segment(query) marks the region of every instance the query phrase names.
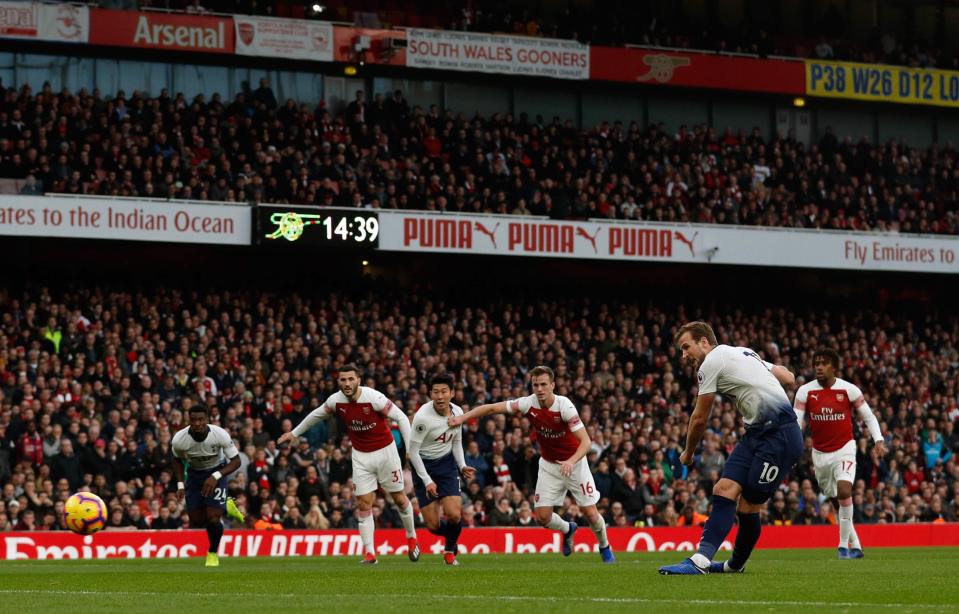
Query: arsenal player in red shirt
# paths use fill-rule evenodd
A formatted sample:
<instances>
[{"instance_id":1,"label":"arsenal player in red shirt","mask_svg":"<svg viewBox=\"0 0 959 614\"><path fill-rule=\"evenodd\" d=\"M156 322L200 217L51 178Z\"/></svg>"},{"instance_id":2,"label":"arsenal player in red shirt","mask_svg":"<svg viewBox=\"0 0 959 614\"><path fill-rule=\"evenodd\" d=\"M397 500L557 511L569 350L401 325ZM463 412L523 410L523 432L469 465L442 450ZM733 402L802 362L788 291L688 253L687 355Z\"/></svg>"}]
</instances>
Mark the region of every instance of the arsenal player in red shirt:
<instances>
[{"instance_id":1,"label":"arsenal player in red shirt","mask_svg":"<svg viewBox=\"0 0 959 614\"><path fill-rule=\"evenodd\" d=\"M330 416L338 416L343 420L350 437L352 452L353 481L357 498L357 518L364 551L363 564L372 565L377 563L374 547L374 523L372 509L378 487L389 493L399 510L407 538L409 560L416 562L420 556L415 530L413 507L405 493L402 463L388 421L396 421L405 446L409 450L410 436L410 423L408 417L382 393L374 389L360 385L360 370L353 364L341 366L337 379L340 389L304 418L293 430L282 435L277 441L277 445L289 442L294 443L316 423Z\"/></svg>"},{"instance_id":2,"label":"arsenal player in red shirt","mask_svg":"<svg viewBox=\"0 0 959 614\"><path fill-rule=\"evenodd\" d=\"M605 521L595 507L600 497L585 457L590 449L591 441L574 405L567 397L554 394L555 382L553 370L545 366L537 366L530 371L533 394L526 397L480 406L460 416L449 417L448 424L452 427L457 427L471 420L496 413L518 414L527 418L539 444L540 458L535 497L535 516L542 527L562 532L564 536L562 549L564 556L570 556L573 548L573 535L578 528L575 522L567 522L554 512L554 507L563 505L567 492L571 494L590 523L598 542L603 563L614 563L615 559L608 542Z\"/></svg>"},{"instance_id":3,"label":"arsenal player in red shirt","mask_svg":"<svg viewBox=\"0 0 959 614\"><path fill-rule=\"evenodd\" d=\"M808 414L813 440L813 460L817 481L823 494L838 502L840 537L838 555L840 559L856 559L864 556L861 544L853 525L853 509L852 490L856 472L856 444L853 434L854 410L866 425L875 444L875 449L880 458L886 454L885 444L878 421L867 403L858 387L836 376L840 366L839 353L829 347L815 350L813 358L816 378L800 387L795 396L794 407L800 427L803 428L803 419Z\"/></svg>"}]
</instances>

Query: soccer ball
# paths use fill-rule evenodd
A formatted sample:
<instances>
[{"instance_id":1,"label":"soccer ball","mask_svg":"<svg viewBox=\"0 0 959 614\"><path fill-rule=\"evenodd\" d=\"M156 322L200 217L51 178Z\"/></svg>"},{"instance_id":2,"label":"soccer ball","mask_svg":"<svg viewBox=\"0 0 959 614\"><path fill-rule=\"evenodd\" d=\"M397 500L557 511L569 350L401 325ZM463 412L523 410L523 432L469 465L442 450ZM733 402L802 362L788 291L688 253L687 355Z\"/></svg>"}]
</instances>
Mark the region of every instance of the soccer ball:
<instances>
[{"instance_id":1,"label":"soccer ball","mask_svg":"<svg viewBox=\"0 0 959 614\"><path fill-rule=\"evenodd\" d=\"M80 535L90 535L105 528L107 520L107 508L103 500L93 493L85 492L78 492L70 497L65 504L64 519L66 527L71 531Z\"/></svg>"}]
</instances>

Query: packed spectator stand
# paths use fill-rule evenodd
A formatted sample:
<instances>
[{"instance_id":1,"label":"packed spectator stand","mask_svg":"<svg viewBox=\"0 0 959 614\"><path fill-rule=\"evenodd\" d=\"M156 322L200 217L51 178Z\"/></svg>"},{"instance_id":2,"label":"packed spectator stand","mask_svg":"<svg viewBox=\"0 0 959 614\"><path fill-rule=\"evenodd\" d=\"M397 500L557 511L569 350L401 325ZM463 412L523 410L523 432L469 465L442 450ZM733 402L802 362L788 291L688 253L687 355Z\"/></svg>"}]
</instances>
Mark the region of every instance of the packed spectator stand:
<instances>
[{"instance_id":1,"label":"packed spectator stand","mask_svg":"<svg viewBox=\"0 0 959 614\"><path fill-rule=\"evenodd\" d=\"M47 85L34 93L28 85L3 90L0 105L0 177L21 180L21 194L64 193L244 202L544 215L557 219L602 218L943 234L959 233L957 149L949 142L919 150L904 142L871 143L866 137L836 136L828 126L818 142L806 146L788 134L769 139L758 127L748 131L687 125L672 133L659 124L647 126L615 120L578 130L571 119L498 113L485 118L468 110L411 107L400 91L367 99L362 91L341 111L278 100L265 80L228 100L217 93L188 100L164 89L153 98L142 92L54 91Z\"/></svg>"},{"instance_id":2,"label":"packed spectator stand","mask_svg":"<svg viewBox=\"0 0 959 614\"><path fill-rule=\"evenodd\" d=\"M58 530L62 503L77 488L88 487L109 502L111 527L173 529L185 526L187 517L175 497L169 441L192 405L202 403L235 438L243 460L229 491L261 527L320 528L355 526L348 437L334 420L315 427L297 449L277 449L274 440L335 389L335 365L354 359L365 368L364 382L383 391L409 415L427 400L426 378L440 369L454 373L459 383L455 401L464 406L526 394L525 372L538 362L552 365L558 373L557 391L576 402L594 444L588 458L603 498L599 508L613 526L700 525L710 512L708 494L741 430L729 401L714 409L704 446L691 471L677 463L695 387L694 373L680 364L671 331L688 316L707 317L723 341L750 346L810 378L812 349L821 344L836 345L844 359L843 376L861 386L887 434L888 456L876 459L866 436L860 438L855 496L858 523L955 520L959 403L959 321L953 313L889 314L880 306L842 315L821 308L748 308L680 307L614 300L514 298L466 299L453 287L431 295L381 284L305 294L163 285L143 291L130 284L9 290L0 292L0 530ZM530 499L539 455L520 419L500 416L465 427L466 460L479 474L464 490L464 518L469 526L530 525ZM766 522L777 524L834 524L836 512L817 492L808 451L800 467L767 506ZM396 511L379 498L375 511L379 527L399 527ZM575 519L580 513L570 500L561 513Z\"/></svg>"}]
</instances>

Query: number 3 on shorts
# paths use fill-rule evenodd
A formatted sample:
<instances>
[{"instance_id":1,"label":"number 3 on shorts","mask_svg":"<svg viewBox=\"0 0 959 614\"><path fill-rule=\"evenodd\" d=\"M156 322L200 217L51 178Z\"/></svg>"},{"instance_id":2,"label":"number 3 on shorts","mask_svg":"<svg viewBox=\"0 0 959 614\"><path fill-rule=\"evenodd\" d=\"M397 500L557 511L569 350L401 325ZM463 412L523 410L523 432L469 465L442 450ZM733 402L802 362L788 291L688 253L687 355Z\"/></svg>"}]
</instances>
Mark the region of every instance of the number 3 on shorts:
<instances>
[{"instance_id":1,"label":"number 3 on shorts","mask_svg":"<svg viewBox=\"0 0 959 614\"><path fill-rule=\"evenodd\" d=\"M400 471L396 470L391 471L392 479L392 483L398 483L402 480L401 479Z\"/></svg>"}]
</instances>

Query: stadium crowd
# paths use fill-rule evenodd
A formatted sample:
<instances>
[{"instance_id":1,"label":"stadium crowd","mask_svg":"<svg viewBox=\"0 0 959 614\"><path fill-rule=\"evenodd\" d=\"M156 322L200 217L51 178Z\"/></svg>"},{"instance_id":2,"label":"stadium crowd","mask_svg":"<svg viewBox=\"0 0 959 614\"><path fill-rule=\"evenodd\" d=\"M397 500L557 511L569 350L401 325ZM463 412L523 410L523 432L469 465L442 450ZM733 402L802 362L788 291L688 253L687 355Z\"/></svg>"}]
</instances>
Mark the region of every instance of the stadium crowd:
<instances>
[{"instance_id":1,"label":"stadium crowd","mask_svg":"<svg viewBox=\"0 0 959 614\"><path fill-rule=\"evenodd\" d=\"M0 91L0 177L23 179L22 194L46 192L249 202L545 215L559 219L605 218L950 234L959 233L959 170L953 144L920 149L903 142L872 143L867 139L838 138L828 127L818 143L807 146L786 135L767 140L758 128L747 131L684 125L674 133L655 125L610 121L581 131L568 119L498 113L488 117L409 105L400 91L367 99L362 91L340 112L278 99L264 78L257 87L225 100L218 94L187 99L164 89L155 98L136 92L104 96L100 91L54 92L47 84L36 93L28 86Z\"/></svg>"},{"instance_id":2,"label":"stadium crowd","mask_svg":"<svg viewBox=\"0 0 959 614\"><path fill-rule=\"evenodd\" d=\"M880 420L890 452L878 459L866 437L860 438L854 496L858 523L882 523L956 520L959 437L959 320L954 313L908 317L875 308L841 314L806 309L702 310L589 300L504 299L472 304L379 287L377 292L328 290L323 297L161 287L144 290L87 287L0 292L0 530L59 530L63 501L77 489L88 488L108 501L111 527L176 529L186 525L186 514L176 499L170 443L173 432L186 426L186 411L198 403L208 408L214 422L229 430L241 452L241 469L231 477L230 492L256 528L355 528L349 440L335 421L317 424L297 447L277 449L275 440L335 390L335 366L351 360L365 368L364 383L379 389L410 415L427 399L427 376L443 369L454 374L459 384L454 401L463 406L528 394L524 373L536 363L550 364L557 372L557 392L573 399L594 443L588 457L602 496L599 508L612 526L699 525L710 514L708 495L741 431L729 401L716 403L703 448L690 470L677 463L695 393L695 373L681 364L671 336L676 325L694 316L711 320L721 341L750 346L808 378L813 347L823 344L837 347L844 360L843 376L860 386ZM498 416L464 427L465 457L478 476L463 489L466 526L527 525L533 521L530 507L539 456L522 419ZM799 467L780 488L765 513L767 522L778 524L835 523L835 513L816 489L808 447ZM399 527L397 512L380 497L374 509L379 527ZM568 499L562 515L578 519L580 510Z\"/></svg>"}]
</instances>

